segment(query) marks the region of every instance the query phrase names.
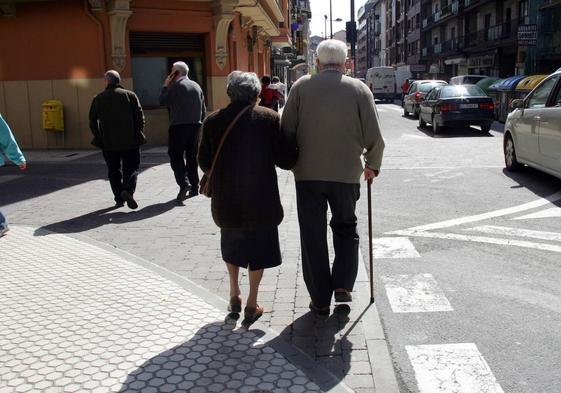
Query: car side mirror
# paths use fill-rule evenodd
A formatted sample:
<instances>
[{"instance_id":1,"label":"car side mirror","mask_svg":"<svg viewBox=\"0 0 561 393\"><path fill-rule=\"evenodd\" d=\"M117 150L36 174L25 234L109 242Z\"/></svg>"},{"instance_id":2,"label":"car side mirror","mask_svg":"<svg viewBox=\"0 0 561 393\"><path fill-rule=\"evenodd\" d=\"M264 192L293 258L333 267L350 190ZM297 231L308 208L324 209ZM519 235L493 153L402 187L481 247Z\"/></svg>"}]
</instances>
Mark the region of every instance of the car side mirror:
<instances>
[{"instance_id":1,"label":"car side mirror","mask_svg":"<svg viewBox=\"0 0 561 393\"><path fill-rule=\"evenodd\" d=\"M511 102L511 107L513 110L516 109L523 109L525 106L524 100L522 99L516 99Z\"/></svg>"}]
</instances>

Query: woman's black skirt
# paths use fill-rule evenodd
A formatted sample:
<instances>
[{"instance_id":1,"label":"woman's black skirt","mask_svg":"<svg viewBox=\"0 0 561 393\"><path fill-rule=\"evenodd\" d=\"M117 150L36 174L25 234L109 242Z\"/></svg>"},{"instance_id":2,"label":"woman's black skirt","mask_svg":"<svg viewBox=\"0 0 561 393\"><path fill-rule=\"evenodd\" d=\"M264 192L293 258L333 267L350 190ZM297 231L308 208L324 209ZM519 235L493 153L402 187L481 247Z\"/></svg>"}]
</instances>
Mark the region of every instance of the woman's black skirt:
<instances>
[{"instance_id":1,"label":"woman's black skirt","mask_svg":"<svg viewBox=\"0 0 561 393\"><path fill-rule=\"evenodd\" d=\"M278 229L275 225L275 227L263 229L221 229L221 248L223 260L228 263L251 270L257 270L274 267L280 265L282 261L278 233Z\"/></svg>"}]
</instances>

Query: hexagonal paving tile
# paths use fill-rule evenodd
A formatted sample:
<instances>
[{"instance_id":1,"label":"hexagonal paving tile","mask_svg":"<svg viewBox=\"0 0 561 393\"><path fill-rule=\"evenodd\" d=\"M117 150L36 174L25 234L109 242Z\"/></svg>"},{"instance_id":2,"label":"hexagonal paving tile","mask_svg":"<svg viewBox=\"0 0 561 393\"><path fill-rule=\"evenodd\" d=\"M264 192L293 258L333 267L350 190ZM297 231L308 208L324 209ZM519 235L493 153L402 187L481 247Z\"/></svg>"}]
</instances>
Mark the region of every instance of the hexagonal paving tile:
<instances>
[{"instance_id":1,"label":"hexagonal paving tile","mask_svg":"<svg viewBox=\"0 0 561 393\"><path fill-rule=\"evenodd\" d=\"M0 323L7 328L0 339L2 351L0 377L12 391L116 392L222 392L251 392L259 389L277 392L320 392L319 388L300 371L272 349L263 344L255 333L223 323L224 313L183 288L145 268L124 259L119 255L63 235L34 236L33 229L14 226L9 236L2 239L2 254L10 260L11 264L0 264L0 286L9 296L0 297Z\"/></svg>"}]
</instances>

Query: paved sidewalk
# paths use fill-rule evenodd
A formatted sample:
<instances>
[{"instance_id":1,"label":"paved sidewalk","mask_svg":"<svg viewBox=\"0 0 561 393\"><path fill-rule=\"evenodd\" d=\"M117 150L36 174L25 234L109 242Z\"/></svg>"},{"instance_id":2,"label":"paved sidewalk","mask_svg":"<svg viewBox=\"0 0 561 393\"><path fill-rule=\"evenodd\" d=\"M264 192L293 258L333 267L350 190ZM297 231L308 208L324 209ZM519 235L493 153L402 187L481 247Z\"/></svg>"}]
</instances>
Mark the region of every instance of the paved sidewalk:
<instances>
[{"instance_id":1,"label":"paved sidewalk","mask_svg":"<svg viewBox=\"0 0 561 393\"><path fill-rule=\"evenodd\" d=\"M164 149L153 149L143 153L143 163L136 196L140 206L137 211L111 208L112 198L103 161L99 154L88 155L71 162L32 162L24 176L14 168L5 168L0 175L0 183L10 189L10 193L0 193L0 205L12 224L27 225L58 233L85 236L117 250L123 250L185 278L223 299L222 307L228 296L229 281L220 251L219 230L210 217L210 199L201 196L187 200L181 207L173 199L178 191ZM327 319L316 318L308 310L309 297L303 280L300 259L300 247L293 176L288 172L279 170L279 183L285 218L279 229L283 262L280 267L266 270L260 290L259 302L267 311L260 320L265 327L279 333L276 342L295 347L308 355L307 361L299 366L311 377L309 370L327 370L336 380L323 385L316 377L312 378L325 390L338 384L345 385L357 393L375 392L382 393L393 393L398 391L383 331L375 305L369 306L368 280L362 263L350 313L334 313ZM367 237L364 233L366 222L363 212L366 203L364 196L359 203L362 251L367 255ZM241 278L243 294L247 294L247 275Z\"/></svg>"},{"instance_id":2,"label":"paved sidewalk","mask_svg":"<svg viewBox=\"0 0 561 393\"><path fill-rule=\"evenodd\" d=\"M31 228L14 226L6 237L0 239L3 262L0 266L0 392L184 392L320 392L321 388L267 343L275 336L260 329L246 331L229 318L224 322L225 313L200 296L149 269L107 250L64 235L35 231ZM342 385L332 391L347 391Z\"/></svg>"}]
</instances>

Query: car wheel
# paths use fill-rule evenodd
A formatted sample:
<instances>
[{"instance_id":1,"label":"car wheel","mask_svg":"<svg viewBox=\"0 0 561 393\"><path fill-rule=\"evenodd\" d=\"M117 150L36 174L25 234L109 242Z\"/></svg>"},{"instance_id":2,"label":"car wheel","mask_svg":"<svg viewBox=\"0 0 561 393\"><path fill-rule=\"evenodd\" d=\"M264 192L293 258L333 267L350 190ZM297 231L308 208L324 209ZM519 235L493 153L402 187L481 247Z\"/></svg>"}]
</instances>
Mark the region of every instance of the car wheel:
<instances>
[{"instance_id":1,"label":"car wheel","mask_svg":"<svg viewBox=\"0 0 561 393\"><path fill-rule=\"evenodd\" d=\"M516 171L522 169L522 164L519 163L516 156L516 152L514 142L512 136L510 134L506 134L504 141L504 154L505 166L507 170L512 171Z\"/></svg>"},{"instance_id":2,"label":"car wheel","mask_svg":"<svg viewBox=\"0 0 561 393\"><path fill-rule=\"evenodd\" d=\"M422 128L426 127L426 122L423 120L421 115L419 113L418 119L419 127Z\"/></svg>"},{"instance_id":3,"label":"car wheel","mask_svg":"<svg viewBox=\"0 0 561 393\"><path fill-rule=\"evenodd\" d=\"M482 125L481 127L481 131L484 133L489 133L489 132L491 129L491 125Z\"/></svg>"},{"instance_id":4,"label":"car wheel","mask_svg":"<svg viewBox=\"0 0 561 393\"><path fill-rule=\"evenodd\" d=\"M436 123L436 122L433 115L432 119L432 123L433 134L436 135L442 129Z\"/></svg>"}]
</instances>

